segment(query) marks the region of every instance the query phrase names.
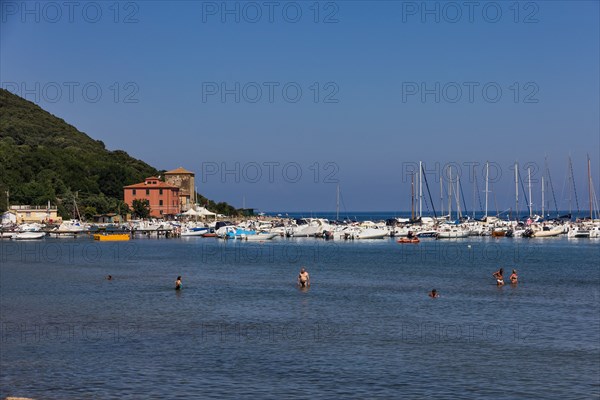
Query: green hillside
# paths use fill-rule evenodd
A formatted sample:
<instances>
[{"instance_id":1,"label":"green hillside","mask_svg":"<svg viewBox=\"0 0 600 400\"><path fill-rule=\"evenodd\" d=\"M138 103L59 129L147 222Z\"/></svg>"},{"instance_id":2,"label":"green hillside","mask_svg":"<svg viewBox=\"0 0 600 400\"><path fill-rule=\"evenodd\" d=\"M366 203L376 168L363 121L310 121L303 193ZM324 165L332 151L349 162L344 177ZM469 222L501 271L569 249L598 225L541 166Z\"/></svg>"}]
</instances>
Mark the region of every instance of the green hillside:
<instances>
[{"instance_id":1,"label":"green hillside","mask_svg":"<svg viewBox=\"0 0 600 400\"><path fill-rule=\"evenodd\" d=\"M58 204L60 214L65 218L71 217L75 199L82 215L87 214L114 212L127 209L123 202L123 186L143 181L145 177L160 174L158 170L142 161L129 156L126 152L120 150L110 151L105 148L104 143L91 138L63 120L47 112L35 104L0 88L0 210L7 210L6 190L10 192L10 204L45 205L49 199L52 204ZM200 196L199 201L207 203L213 211L229 214L235 213L235 209L225 203L216 204Z\"/></svg>"}]
</instances>

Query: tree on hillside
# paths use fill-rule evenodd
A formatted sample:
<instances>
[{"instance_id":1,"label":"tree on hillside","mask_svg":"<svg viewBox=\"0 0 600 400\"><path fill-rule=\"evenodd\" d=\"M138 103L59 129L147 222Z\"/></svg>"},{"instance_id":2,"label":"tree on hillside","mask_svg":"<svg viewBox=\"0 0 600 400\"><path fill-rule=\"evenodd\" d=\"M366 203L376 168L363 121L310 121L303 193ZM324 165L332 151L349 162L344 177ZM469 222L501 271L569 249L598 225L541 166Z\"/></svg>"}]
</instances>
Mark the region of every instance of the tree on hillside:
<instances>
[{"instance_id":1,"label":"tree on hillside","mask_svg":"<svg viewBox=\"0 0 600 400\"><path fill-rule=\"evenodd\" d=\"M135 199L132 203L132 211L134 218L142 219L144 218L148 218L150 215L150 208L149 201L145 199Z\"/></svg>"}]
</instances>

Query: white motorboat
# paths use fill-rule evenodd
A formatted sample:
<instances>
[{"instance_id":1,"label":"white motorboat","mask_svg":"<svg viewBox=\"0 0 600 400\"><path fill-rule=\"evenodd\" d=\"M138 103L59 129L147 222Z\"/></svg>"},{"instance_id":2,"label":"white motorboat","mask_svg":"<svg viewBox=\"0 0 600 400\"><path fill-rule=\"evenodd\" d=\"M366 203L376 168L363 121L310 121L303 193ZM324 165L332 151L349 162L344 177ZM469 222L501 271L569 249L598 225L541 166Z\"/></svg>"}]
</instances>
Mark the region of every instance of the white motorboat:
<instances>
[{"instance_id":1,"label":"white motorboat","mask_svg":"<svg viewBox=\"0 0 600 400\"><path fill-rule=\"evenodd\" d=\"M12 238L14 240L33 240L42 239L45 235L46 237L46 232L27 231L25 232L20 232L15 234Z\"/></svg>"},{"instance_id":2,"label":"white motorboat","mask_svg":"<svg viewBox=\"0 0 600 400\"><path fill-rule=\"evenodd\" d=\"M436 237L438 239L444 239L461 238L465 238L469 236L469 230L467 229L463 229L453 228L451 229L438 231Z\"/></svg>"},{"instance_id":3,"label":"white motorboat","mask_svg":"<svg viewBox=\"0 0 600 400\"><path fill-rule=\"evenodd\" d=\"M302 228L294 231L292 235L295 237L310 237L319 235L326 231L332 230L332 226L324 219L312 219L308 225L302 225Z\"/></svg>"},{"instance_id":4,"label":"white motorboat","mask_svg":"<svg viewBox=\"0 0 600 400\"><path fill-rule=\"evenodd\" d=\"M355 234L354 237L356 239L381 239L388 235L388 232L386 230L377 228L359 228Z\"/></svg>"},{"instance_id":5,"label":"white motorboat","mask_svg":"<svg viewBox=\"0 0 600 400\"><path fill-rule=\"evenodd\" d=\"M256 241L271 240L280 234L276 233L260 232L262 233L257 233L253 235L242 235L239 239L250 241Z\"/></svg>"},{"instance_id":6,"label":"white motorboat","mask_svg":"<svg viewBox=\"0 0 600 400\"><path fill-rule=\"evenodd\" d=\"M582 226L576 226L570 228L568 234L567 233L568 238L589 238L590 236L590 230Z\"/></svg>"},{"instance_id":7,"label":"white motorboat","mask_svg":"<svg viewBox=\"0 0 600 400\"><path fill-rule=\"evenodd\" d=\"M208 233L209 228L183 228L181 232L181 237L201 237L203 234Z\"/></svg>"},{"instance_id":8,"label":"white motorboat","mask_svg":"<svg viewBox=\"0 0 600 400\"><path fill-rule=\"evenodd\" d=\"M533 237L541 238L544 237L554 237L559 235L563 233L563 228L561 227L553 227L551 228L545 227L541 230L534 230L532 238Z\"/></svg>"}]
</instances>

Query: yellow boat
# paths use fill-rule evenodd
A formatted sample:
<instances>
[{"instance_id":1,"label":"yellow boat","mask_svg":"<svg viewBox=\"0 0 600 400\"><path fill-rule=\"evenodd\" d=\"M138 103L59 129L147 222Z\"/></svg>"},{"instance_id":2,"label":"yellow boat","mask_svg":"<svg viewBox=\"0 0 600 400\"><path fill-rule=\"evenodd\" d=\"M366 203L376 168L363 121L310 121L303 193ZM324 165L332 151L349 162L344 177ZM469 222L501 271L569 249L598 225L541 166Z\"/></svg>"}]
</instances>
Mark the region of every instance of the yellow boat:
<instances>
[{"instance_id":1,"label":"yellow boat","mask_svg":"<svg viewBox=\"0 0 600 400\"><path fill-rule=\"evenodd\" d=\"M103 241L129 241L130 239L130 235L128 234L94 234L94 240Z\"/></svg>"}]
</instances>

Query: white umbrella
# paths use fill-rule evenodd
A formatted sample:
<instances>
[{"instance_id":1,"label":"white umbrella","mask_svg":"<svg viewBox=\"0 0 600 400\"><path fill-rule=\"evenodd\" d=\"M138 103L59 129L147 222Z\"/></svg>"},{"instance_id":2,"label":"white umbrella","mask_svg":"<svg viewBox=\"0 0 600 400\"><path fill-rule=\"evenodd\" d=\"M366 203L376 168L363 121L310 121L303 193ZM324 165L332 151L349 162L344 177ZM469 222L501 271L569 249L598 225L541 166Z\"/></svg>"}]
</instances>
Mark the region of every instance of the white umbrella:
<instances>
[{"instance_id":1,"label":"white umbrella","mask_svg":"<svg viewBox=\"0 0 600 400\"><path fill-rule=\"evenodd\" d=\"M182 215L189 216L197 216L201 215L192 208L190 208L190 209L182 214Z\"/></svg>"},{"instance_id":2,"label":"white umbrella","mask_svg":"<svg viewBox=\"0 0 600 400\"><path fill-rule=\"evenodd\" d=\"M199 207L197 211L197 215L204 216L215 216L215 220L216 218L216 213L211 212L204 207Z\"/></svg>"}]
</instances>

